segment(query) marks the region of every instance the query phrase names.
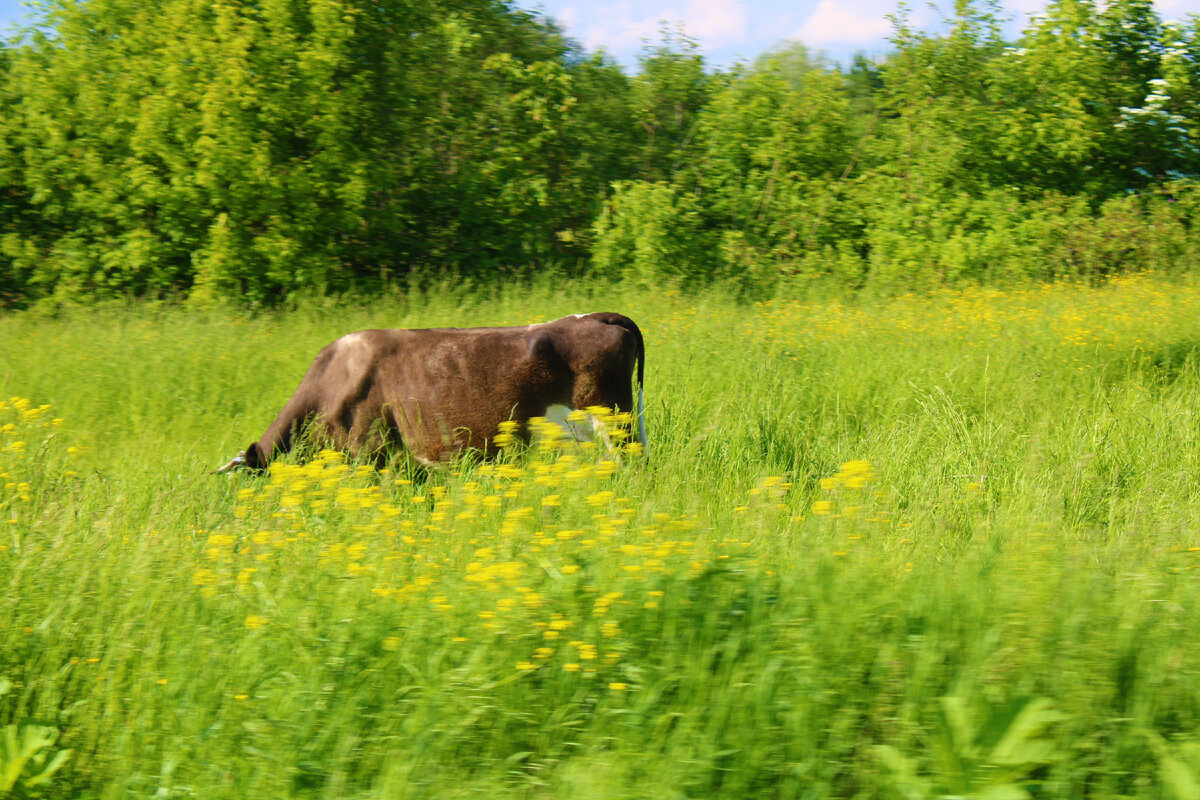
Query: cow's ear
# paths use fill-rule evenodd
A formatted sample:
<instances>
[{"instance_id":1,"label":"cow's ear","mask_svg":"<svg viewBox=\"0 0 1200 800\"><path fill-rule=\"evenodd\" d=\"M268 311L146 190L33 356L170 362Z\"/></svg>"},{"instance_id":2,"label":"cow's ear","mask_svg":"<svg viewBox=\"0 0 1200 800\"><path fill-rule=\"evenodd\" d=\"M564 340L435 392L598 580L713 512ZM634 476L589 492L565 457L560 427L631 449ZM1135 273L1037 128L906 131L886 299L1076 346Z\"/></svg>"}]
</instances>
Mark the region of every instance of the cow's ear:
<instances>
[{"instance_id":1,"label":"cow's ear","mask_svg":"<svg viewBox=\"0 0 1200 800\"><path fill-rule=\"evenodd\" d=\"M262 470L266 465L266 460L263 456L263 452L258 443L254 442L247 446L244 456L246 468L257 470Z\"/></svg>"}]
</instances>

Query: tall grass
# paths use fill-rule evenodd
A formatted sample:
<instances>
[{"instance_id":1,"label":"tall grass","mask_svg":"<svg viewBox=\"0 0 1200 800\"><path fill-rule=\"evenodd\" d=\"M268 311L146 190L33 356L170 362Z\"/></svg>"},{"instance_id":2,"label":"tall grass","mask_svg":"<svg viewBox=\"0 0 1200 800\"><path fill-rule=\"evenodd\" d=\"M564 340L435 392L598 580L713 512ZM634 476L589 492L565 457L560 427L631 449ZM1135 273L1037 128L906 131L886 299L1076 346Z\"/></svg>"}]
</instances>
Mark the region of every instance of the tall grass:
<instances>
[{"instance_id":1,"label":"tall grass","mask_svg":"<svg viewBox=\"0 0 1200 800\"><path fill-rule=\"evenodd\" d=\"M879 300L739 304L717 292L697 296L598 286L512 288L485 296L453 291L255 315L148 305L0 319L0 399L0 441L0 731L50 731L20 780L30 780L55 752L71 752L42 787L59 797L924 797L928 796L1161 797L1196 787L1191 743L1200 741L1196 614L1200 545L1198 375L1200 287L1146 276L1093 286L976 289ZM332 453L278 463L266 476L206 474L263 431L321 345L354 328L527 323L585 310L621 310L640 323L647 339L648 457L623 459L559 442L426 476L362 468Z\"/></svg>"}]
</instances>

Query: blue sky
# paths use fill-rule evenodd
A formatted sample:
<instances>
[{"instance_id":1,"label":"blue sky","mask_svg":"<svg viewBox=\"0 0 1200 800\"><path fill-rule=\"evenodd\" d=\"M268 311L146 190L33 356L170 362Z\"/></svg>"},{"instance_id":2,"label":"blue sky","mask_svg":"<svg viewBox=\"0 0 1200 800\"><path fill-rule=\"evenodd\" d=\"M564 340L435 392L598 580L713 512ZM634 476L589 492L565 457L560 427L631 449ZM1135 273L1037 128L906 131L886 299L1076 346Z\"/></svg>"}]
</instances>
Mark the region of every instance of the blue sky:
<instances>
[{"instance_id":1,"label":"blue sky","mask_svg":"<svg viewBox=\"0 0 1200 800\"><path fill-rule=\"evenodd\" d=\"M749 60L784 40L797 40L843 63L860 50L870 55L886 53L891 24L886 17L897 9L897 0L516 0L520 7L540 11L557 20L571 36L591 51L603 48L628 67L633 67L645 41L657 42L661 21L681 25L699 44L709 64L725 68L740 59ZM1011 20L1006 29L1014 36L1028 24L1029 16L1045 10L1047 0L1003 0L1003 8ZM932 27L953 8L953 0L937 0L942 13L933 10L922 0L908 0L912 21L920 27ZM1157 11L1168 21L1200 13L1200 0L1156 0Z\"/></svg>"},{"instance_id":2,"label":"blue sky","mask_svg":"<svg viewBox=\"0 0 1200 800\"><path fill-rule=\"evenodd\" d=\"M798 40L843 62L860 49L869 55L885 53L890 25L886 17L896 9L896 0L514 0L522 8L540 11L557 20L571 36L591 51L603 48L632 70L645 42L656 42L661 24L679 25L698 42L710 65L725 68L740 59L749 60L783 40ZM1026 25L1029 15L1043 10L1046 0L1003 0L1004 7L1012 19L1010 30L1014 33ZM1157 8L1166 20L1177 19L1200 12L1200 0L1157 0ZM26 11L19 0L0 0L0 31L8 29ZM914 22L930 27L940 18L922 0L909 0ZM952 8L953 0L938 0L943 10Z\"/></svg>"}]
</instances>

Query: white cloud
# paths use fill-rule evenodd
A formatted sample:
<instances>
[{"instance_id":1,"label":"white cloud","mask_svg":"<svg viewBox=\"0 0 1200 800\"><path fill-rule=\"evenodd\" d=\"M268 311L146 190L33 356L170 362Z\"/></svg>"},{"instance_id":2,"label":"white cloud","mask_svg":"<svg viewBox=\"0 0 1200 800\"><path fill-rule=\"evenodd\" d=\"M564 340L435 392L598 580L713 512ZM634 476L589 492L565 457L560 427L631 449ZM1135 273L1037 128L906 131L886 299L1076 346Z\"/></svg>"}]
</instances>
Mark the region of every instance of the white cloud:
<instances>
[{"instance_id":1,"label":"white cloud","mask_svg":"<svg viewBox=\"0 0 1200 800\"><path fill-rule=\"evenodd\" d=\"M575 28L579 14L577 7L569 6L562 9L555 14L555 18L564 31L569 31Z\"/></svg>"},{"instance_id":2,"label":"white cloud","mask_svg":"<svg viewBox=\"0 0 1200 800\"><path fill-rule=\"evenodd\" d=\"M583 34L583 45L589 49L603 48L618 52L639 46L644 41L657 42L664 24L671 28L681 27L687 35L696 39L703 49L744 41L747 35L748 13L744 0L688 0L668 6L647 15L645 2L637 4L639 14L634 15L634 2L619 2L604 10L604 22L588 25Z\"/></svg>"},{"instance_id":3,"label":"white cloud","mask_svg":"<svg viewBox=\"0 0 1200 800\"><path fill-rule=\"evenodd\" d=\"M583 45L591 51L602 47L611 51L620 52L636 47L643 39L652 38L660 26L656 18L644 18L634 21L631 2L620 2L608 9L606 15L607 19L602 23L587 25L583 35Z\"/></svg>"},{"instance_id":4,"label":"white cloud","mask_svg":"<svg viewBox=\"0 0 1200 800\"><path fill-rule=\"evenodd\" d=\"M1200 3L1195 0L1156 0L1155 5L1157 11L1166 19L1182 19L1193 14L1200 13Z\"/></svg>"},{"instance_id":5,"label":"white cloud","mask_svg":"<svg viewBox=\"0 0 1200 800\"><path fill-rule=\"evenodd\" d=\"M886 15L892 10L884 11L851 8L836 0L821 0L813 14L801 28L789 37L814 46L828 46L837 45L848 46L869 45L884 40L893 29Z\"/></svg>"},{"instance_id":6,"label":"white cloud","mask_svg":"<svg viewBox=\"0 0 1200 800\"><path fill-rule=\"evenodd\" d=\"M689 0L682 22L689 33L704 44L717 45L744 40L747 29L747 9L742 0Z\"/></svg>"}]
</instances>

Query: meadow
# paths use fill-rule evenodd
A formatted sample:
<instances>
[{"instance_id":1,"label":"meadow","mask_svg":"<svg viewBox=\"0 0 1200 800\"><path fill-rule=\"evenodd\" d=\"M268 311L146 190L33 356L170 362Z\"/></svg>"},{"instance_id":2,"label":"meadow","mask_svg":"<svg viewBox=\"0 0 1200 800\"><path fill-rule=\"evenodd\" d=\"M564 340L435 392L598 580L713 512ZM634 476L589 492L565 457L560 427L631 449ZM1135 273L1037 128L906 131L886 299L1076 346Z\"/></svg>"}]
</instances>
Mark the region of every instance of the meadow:
<instances>
[{"instance_id":1,"label":"meadow","mask_svg":"<svg viewBox=\"0 0 1200 800\"><path fill-rule=\"evenodd\" d=\"M886 298L739 301L715 288L697 294L586 282L402 293L355 302L310 300L286 311L250 312L152 303L6 314L0 327L0 795L75 798L1022 798L1200 797L1200 491L1200 282L1140 275L1101 283L958 289ZM520 324L599 309L632 316L645 333L648 453L619 455L550 437L492 463L463 463L431 475L369 468L328 450L282 460L264 474L207 474L258 436L292 392L318 348L358 328Z\"/></svg>"}]
</instances>

